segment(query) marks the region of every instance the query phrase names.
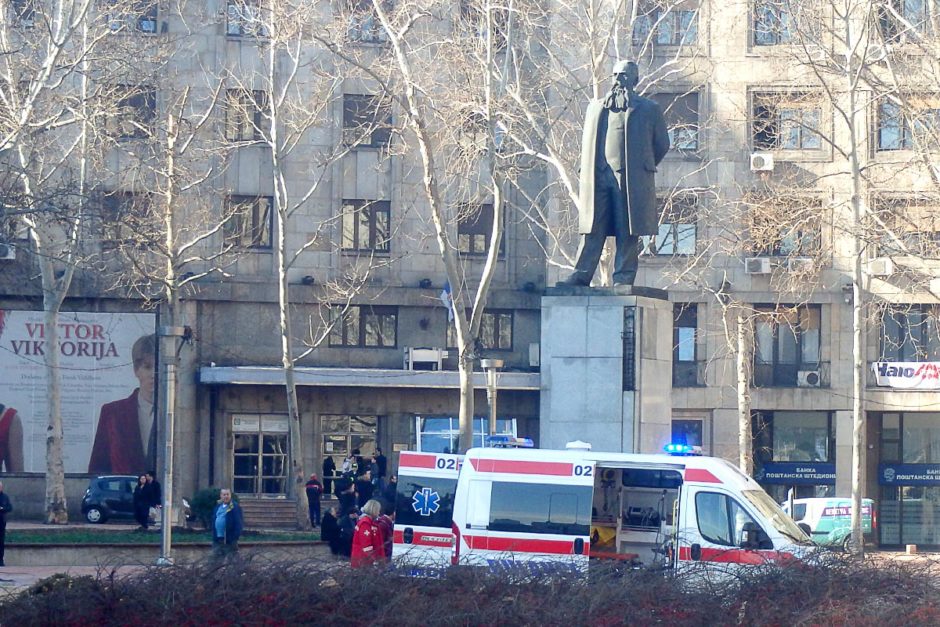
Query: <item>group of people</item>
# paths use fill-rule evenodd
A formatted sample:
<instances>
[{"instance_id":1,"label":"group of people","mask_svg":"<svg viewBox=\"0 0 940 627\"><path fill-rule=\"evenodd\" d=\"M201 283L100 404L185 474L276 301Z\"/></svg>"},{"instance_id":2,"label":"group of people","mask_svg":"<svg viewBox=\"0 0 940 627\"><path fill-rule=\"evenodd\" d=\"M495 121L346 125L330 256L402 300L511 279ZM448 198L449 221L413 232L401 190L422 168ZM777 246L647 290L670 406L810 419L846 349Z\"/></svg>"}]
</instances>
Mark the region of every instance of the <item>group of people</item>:
<instances>
[{"instance_id":1,"label":"group of people","mask_svg":"<svg viewBox=\"0 0 940 627\"><path fill-rule=\"evenodd\" d=\"M139 476L139 480L134 490L133 497L134 516L139 525L138 531L146 531L156 519L162 506L162 491L161 486L155 475L155 471L151 470Z\"/></svg>"}]
</instances>

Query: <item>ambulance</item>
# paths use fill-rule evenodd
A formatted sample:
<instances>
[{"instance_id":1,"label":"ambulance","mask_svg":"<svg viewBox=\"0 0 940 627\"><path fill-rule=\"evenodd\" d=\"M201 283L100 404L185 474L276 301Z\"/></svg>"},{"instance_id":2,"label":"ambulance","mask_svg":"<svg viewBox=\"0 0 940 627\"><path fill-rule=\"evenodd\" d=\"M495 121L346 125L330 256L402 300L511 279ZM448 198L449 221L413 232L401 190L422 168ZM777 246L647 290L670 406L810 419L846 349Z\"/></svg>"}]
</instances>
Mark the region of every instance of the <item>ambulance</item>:
<instances>
[{"instance_id":1,"label":"ambulance","mask_svg":"<svg viewBox=\"0 0 940 627\"><path fill-rule=\"evenodd\" d=\"M467 452L460 470L453 507L454 564L483 565L493 570L520 569L535 574L561 570L583 571L591 560L611 560L634 568L658 567L679 572L693 569L715 574L730 573L751 565L787 562L805 557L814 547L812 541L757 483L726 460L695 455L686 446L683 455L592 452L585 443L572 443L567 450L475 448Z\"/></svg>"},{"instance_id":2,"label":"ambulance","mask_svg":"<svg viewBox=\"0 0 940 627\"><path fill-rule=\"evenodd\" d=\"M402 452L399 459L397 493L395 508L396 513L393 537L392 560L396 567L415 575L432 575L450 565L454 547L454 536L452 528L453 507L459 471L461 467L463 456L451 454L416 452Z\"/></svg>"}]
</instances>

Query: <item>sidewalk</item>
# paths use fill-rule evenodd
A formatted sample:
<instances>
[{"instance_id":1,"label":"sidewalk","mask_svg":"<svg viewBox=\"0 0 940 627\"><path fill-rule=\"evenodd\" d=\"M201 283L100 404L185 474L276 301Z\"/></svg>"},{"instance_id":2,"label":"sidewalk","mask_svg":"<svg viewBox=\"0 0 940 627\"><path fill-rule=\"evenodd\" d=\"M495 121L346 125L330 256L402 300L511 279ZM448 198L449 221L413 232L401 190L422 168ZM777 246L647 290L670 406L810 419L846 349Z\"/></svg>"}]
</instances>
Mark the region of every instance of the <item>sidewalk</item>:
<instances>
[{"instance_id":1,"label":"sidewalk","mask_svg":"<svg viewBox=\"0 0 940 627\"><path fill-rule=\"evenodd\" d=\"M12 567L0 567L0 602L7 595L21 592L39 581L60 573L68 574L72 576L80 576L84 575L95 577L101 571L106 577L113 570L120 576L131 575L144 569L141 565L126 565L113 568L109 568L105 570L95 566L87 566L57 567L53 566L37 567L16 566Z\"/></svg>"}]
</instances>

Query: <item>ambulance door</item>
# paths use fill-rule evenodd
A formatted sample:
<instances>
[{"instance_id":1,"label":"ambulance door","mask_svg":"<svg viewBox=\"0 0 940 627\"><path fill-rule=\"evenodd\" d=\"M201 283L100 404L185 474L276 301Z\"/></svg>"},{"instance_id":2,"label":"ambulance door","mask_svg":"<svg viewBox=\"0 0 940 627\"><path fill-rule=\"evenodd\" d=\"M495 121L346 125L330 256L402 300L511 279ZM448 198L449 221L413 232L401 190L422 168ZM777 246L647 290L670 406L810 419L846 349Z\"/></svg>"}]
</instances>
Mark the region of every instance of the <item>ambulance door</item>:
<instances>
[{"instance_id":1,"label":"ambulance door","mask_svg":"<svg viewBox=\"0 0 940 627\"><path fill-rule=\"evenodd\" d=\"M700 571L710 577L732 576L742 568L764 564L775 559L776 553L766 529L757 521L762 519L749 510L745 499L719 486L700 486L686 484L681 497L680 524L677 535L677 568L684 573Z\"/></svg>"},{"instance_id":2,"label":"ambulance door","mask_svg":"<svg viewBox=\"0 0 940 627\"><path fill-rule=\"evenodd\" d=\"M491 497L492 481L485 479L471 479L468 484L466 507L466 515L463 529L460 529L461 552L459 558L459 564L486 564L489 553L489 528Z\"/></svg>"}]
</instances>

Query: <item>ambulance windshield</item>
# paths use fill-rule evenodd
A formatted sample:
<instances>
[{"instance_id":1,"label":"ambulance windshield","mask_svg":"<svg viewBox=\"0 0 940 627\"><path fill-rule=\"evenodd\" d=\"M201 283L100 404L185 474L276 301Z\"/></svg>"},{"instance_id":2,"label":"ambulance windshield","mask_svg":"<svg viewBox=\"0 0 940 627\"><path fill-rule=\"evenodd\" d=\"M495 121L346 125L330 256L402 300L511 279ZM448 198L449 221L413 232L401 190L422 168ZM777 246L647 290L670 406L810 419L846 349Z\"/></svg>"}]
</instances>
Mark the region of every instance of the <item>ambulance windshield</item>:
<instances>
[{"instance_id":1,"label":"ambulance windshield","mask_svg":"<svg viewBox=\"0 0 940 627\"><path fill-rule=\"evenodd\" d=\"M768 494L762 490L744 490L743 494L748 500L777 531L797 544L809 545L813 543L798 526L790 516L786 514Z\"/></svg>"}]
</instances>

